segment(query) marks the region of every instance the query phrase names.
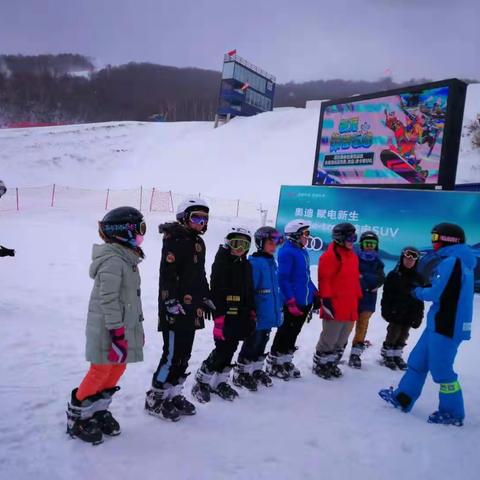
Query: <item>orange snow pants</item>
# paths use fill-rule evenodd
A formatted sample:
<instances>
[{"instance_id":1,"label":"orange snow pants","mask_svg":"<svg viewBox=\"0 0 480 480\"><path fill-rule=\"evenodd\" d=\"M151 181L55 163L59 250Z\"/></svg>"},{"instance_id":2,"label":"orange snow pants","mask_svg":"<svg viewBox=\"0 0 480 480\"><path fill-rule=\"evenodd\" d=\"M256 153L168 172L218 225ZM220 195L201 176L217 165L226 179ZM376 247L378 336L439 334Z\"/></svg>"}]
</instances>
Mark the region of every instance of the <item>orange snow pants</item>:
<instances>
[{"instance_id":1,"label":"orange snow pants","mask_svg":"<svg viewBox=\"0 0 480 480\"><path fill-rule=\"evenodd\" d=\"M98 393L103 390L115 387L126 368L126 364L91 364L90 368L78 388L76 395L77 399L81 401L90 396Z\"/></svg>"}]
</instances>

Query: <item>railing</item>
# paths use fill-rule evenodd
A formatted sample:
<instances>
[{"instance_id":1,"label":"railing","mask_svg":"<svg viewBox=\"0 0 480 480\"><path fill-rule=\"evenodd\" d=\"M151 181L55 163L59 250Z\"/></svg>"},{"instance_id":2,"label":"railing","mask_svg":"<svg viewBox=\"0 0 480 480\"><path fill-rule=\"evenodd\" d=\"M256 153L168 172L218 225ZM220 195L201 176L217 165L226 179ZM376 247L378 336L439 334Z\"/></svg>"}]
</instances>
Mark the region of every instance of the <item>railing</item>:
<instances>
[{"instance_id":1,"label":"railing","mask_svg":"<svg viewBox=\"0 0 480 480\"><path fill-rule=\"evenodd\" d=\"M254 65L238 55L232 55L224 54L224 62L234 61L244 66L275 83L276 81L276 77L270 74L261 68Z\"/></svg>"},{"instance_id":2,"label":"railing","mask_svg":"<svg viewBox=\"0 0 480 480\"><path fill-rule=\"evenodd\" d=\"M145 188L141 186L134 189L114 189L108 188L101 190L77 188L54 184L37 187L29 187L9 188L6 193L0 200L0 212L13 211L21 212L54 209L60 209L73 212L77 210L102 211L125 205L130 205L144 212L161 213L174 213L179 203L187 197L200 196L206 200L210 207L211 215L215 217L240 218L262 218L262 223L274 223L277 207L272 204L265 204L237 199L229 199L217 197L205 196L198 193L194 194L184 194L153 188Z\"/></svg>"}]
</instances>

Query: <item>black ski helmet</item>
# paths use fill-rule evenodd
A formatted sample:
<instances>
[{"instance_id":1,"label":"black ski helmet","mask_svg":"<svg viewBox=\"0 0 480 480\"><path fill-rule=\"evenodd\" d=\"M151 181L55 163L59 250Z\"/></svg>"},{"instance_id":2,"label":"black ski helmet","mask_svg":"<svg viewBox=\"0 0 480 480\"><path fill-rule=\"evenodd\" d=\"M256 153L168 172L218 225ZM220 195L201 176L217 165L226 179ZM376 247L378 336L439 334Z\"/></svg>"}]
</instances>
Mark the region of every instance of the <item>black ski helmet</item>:
<instances>
[{"instance_id":1,"label":"black ski helmet","mask_svg":"<svg viewBox=\"0 0 480 480\"><path fill-rule=\"evenodd\" d=\"M377 242L377 247L374 249L378 251L378 244L379 240L378 236L375 232L371 231L366 231L361 234L359 241L360 247L363 251L363 247L362 243L367 240L372 240Z\"/></svg>"},{"instance_id":2,"label":"black ski helmet","mask_svg":"<svg viewBox=\"0 0 480 480\"><path fill-rule=\"evenodd\" d=\"M7 191L7 189L3 181L1 179L0 181L0 199Z\"/></svg>"},{"instance_id":3,"label":"black ski helmet","mask_svg":"<svg viewBox=\"0 0 480 480\"><path fill-rule=\"evenodd\" d=\"M350 223L341 223L334 226L332 230L332 238L337 244L343 245L348 237L356 234L356 230L354 226Z\"/></svg>"},{"instance_id":4,"label":"black ski helmet","mask_svg":"<svg viewBox=\"0 0 480 480\"><path fill-rule=\"evenodd\" d=\"M267 226L263 226L256 230L254 237L256 246L259 251L263 250L265 241L269 239L275 240L277 241L277 245L283 243L283 236L278 230L273 227Z\"/></svg>"},{"instance_id":5,"label":"black ski helmet","mask_svg":"<svg viewBox=\"0 0 480 480\"><path fill-rule=\"evenodd\" d=\"M431 231L432 237L432 243L441 243L447 245L452 245L465 243L466 239L465 233L463 229L458 225L450 223L441 223L434 226Z\"/></svg>"},{"instance_id":6,"label":"black ski helmet","mask_svg":"<svg viewBox=\"0 0 480 480\"><path fill-rule=\"evenodd\" d=\"M116 208L108 212L99 223L99 229L100 235L103 239L132 248L137 248L136 239L136 234L143 235L146 233L146 226L142 213L133 207L125 206Z\"/></svg>"}]
</instances>

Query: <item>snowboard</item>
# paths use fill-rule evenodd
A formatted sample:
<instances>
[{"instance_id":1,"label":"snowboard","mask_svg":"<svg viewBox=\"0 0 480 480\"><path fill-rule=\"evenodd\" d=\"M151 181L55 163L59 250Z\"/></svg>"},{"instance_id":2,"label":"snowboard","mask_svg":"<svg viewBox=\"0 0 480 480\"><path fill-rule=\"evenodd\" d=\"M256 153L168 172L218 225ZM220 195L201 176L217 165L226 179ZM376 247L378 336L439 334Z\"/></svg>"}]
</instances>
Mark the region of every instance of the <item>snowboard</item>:
<instances>
[{"instance_id":1,"label":"snowboard","mask_svg":"<svg viewBox=\"0 0 480 480\"><path fill-rule=\"evenodd\" d=\"M401 156L396 152L387 149L382 151L380 154L380 158L382 162L387 168L411 183L419 184L421 183L425 183L429 171L423 170L418 171Z\"/></svg>"}]
</instances>

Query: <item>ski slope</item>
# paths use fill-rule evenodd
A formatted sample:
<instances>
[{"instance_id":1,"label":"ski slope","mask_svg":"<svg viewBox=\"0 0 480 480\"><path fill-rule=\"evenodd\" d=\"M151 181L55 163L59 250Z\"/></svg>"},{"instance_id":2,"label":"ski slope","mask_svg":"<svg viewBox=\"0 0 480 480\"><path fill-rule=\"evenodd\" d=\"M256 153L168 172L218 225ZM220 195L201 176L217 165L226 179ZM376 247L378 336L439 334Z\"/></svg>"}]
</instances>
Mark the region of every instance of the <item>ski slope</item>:
<instances>
[{"instance_id":1,"label":"ski slope","mask_svg":"<svg viewBox=\"0 0 480 480\"><path fill-rule=\"evenodd\" d=\"M0 258L0 314L2 330L0 357L0 468L1 478L51 480L122 478L198 480L331 479L359 478L368 480L417 478L441 480L454 477L466 480L477 478L480 465L477 446L480 429L479 333L480 299L476 296L473 340L462 345L456 365L465 394L467 424L461 429L426 424L426 418L436 407L438 387L428 380L423 396L409 416L391 409L378 398L377 390L397 383L401 375L376 364L387 326L377 312L372 319L368 337L374 345L364 354L364 369L356 372L344 366L345 377L337 381L322 381L310 372L313 351L320 332L320 320L316 316L301 333L296 361L305 376L297 381L276 381L273 389L252 393L243 391L233 405L216 398L208 405L198 405L198 414L173 425L146 415L143 410L144 395L161 354L162 340L156 329L159 259L162 242L156 226L169 217L159 214L146 214L148 229L144 245L146 256L141 268L146 337L145 362L129 366L111 408L121 423L123 434L95 448L65 436L65 408L71 389L79 384L88 366L84 359L84 332L91 281L88 275L92 243L99 242L96 223L104 213L101 209L70 212L59 208L16 212L0 212L0 244L16 249L16 258ZM283 109L249 119L237 119L216 131L208 123L149 124L121 123L0 131L0 176L7 185L37 185L53 183L92 188L122 188L140 184L183 192L201 192L208 195L271 202L277 199L280 184L310 184L318 121L318 109ZM206 236L208 269L224 235L235 219L213 217ZM197 335L189 371L194 372L213 347L211 323ZM478 161L462 165L459 175L473 182ZM422 330L413 331L407 350L408 354ZM253 230L259 226L256 218L241 220ZM193 381L187 380L187 395Z\"/></svg>"}]
</instances>

